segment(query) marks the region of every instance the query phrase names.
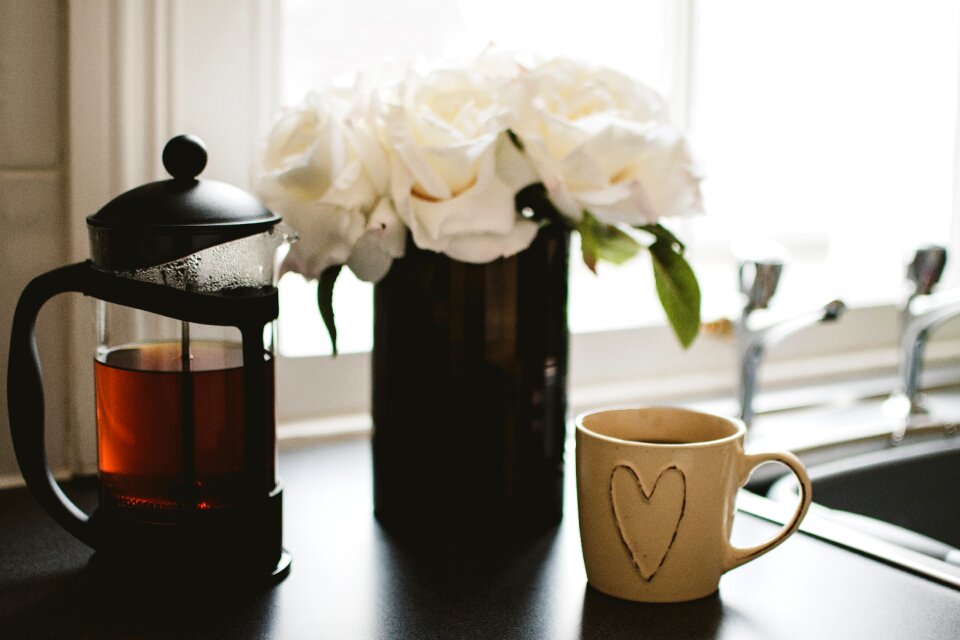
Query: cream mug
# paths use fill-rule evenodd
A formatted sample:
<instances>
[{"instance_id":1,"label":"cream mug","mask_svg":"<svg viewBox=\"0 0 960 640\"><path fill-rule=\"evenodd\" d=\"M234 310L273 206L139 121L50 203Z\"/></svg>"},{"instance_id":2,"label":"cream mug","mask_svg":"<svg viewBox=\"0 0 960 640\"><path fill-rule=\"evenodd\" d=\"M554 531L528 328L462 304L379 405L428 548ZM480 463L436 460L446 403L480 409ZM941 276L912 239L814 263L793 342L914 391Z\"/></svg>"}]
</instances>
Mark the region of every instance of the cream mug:
<instances>
[{"instance_id":1,"label":"cream mug","mask_svg":"<svg viewBox=\"0 0 960 640\"><path fill-rule=\"evenodd\" d=\"M745 425L739 420L677 408L652 407L599 410L581 415L576 419L576 473L582 551L589 583L599 591L623 599L645 602L682 602L707 596L717 591L721 574L750 561L775 547L796 531L811 502L811 485L802 463L788 452L744 454ZM730 545L737 490L745 484L754 467L769 461L783 462L798 478L802 497L790 522L769 542L745 549Z\"/></svg>"}]
</instances>

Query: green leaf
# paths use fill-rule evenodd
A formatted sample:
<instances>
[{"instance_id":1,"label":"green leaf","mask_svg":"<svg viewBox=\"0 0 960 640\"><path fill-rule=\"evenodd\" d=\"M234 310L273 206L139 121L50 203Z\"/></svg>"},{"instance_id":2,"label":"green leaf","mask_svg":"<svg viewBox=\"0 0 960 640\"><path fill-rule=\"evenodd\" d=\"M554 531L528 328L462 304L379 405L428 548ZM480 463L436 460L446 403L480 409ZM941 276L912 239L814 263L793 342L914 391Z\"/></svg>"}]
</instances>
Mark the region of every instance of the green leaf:
<instances>
[{"instance_id":1,"label":"green leaf","mask_svg":"<svg viewBox=\"0 0 960 640\"><path fill-rule=\"evenodd\" d=\"M683 243L669 230L658 223L656 224L641 225L636 228L652 234L657 239L675 247L677 253L682 254L685 248Z\"/></svg>"},{"instance_id":2,"label":"green leaf","mask_svg":"<svg viewBox=\"0 0 960 640\"><path fill-rule=\"evenodd\" d=\"M699 286L694 272L682 255L683 249L679 242L667 231L665 236L656 234L657 238L650 248L650 252L653 262L656 288L663 308L674 332L684 349L689 347L697 336L700 326L700 308L701 296ZM672 238L667 241L666 236Z\"/></svg>"},{"instance_id":3,"label":"green leaf","mask_svg":"<svg viewBox=\"0 0 960 640\"><path fill-rule=\"evenodd\" d=\"M334 286L339 275L342 269L342 265L335 265L324 270L321 274L318 281L318 308L331 340L332 352L335 357L338 353L337 344L337 332L335 321L333 306L333 298Z\"/></svg>"},{"instance_id":4,"label":"green leaf","mask_svg":"<svg viewBox=\"0 0 960 640\"><path fill-rule=\"evenodd\" d=\"M600 259L616 264L621 264L637 255L641 247L637 240L616 226L605 224L588 212L584 210L582 219L577 226L581 239L581 249L584 261L590 270L596 272L596 264Z\"/></svg>"}]
</instances>

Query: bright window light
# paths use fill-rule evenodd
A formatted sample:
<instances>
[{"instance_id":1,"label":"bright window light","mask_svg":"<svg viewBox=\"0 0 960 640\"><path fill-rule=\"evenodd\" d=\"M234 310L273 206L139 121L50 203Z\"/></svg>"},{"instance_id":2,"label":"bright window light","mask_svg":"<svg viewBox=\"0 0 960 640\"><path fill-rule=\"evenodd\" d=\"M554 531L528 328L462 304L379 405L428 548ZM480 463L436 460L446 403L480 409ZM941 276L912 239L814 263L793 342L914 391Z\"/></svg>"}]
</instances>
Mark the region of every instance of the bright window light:
<instances>
[{"instance_id":1,"label":"bright window light","mask_svg":"<svg viewBox=\"0 0 960 640\"><path fill-rule=\"evenodd\" d=\"M786 270L779 302L804 307L839 295L853 305L895 301L903 292L904 265L910 250L924 243L950 244L953 228L960 13L960 4L938 0L900 2L861 0L810 0L802 3L756 0L731 0L721 3L700 1L692 132L707 175L704 192L709 217L697 226L698 239L725 241L750 235L777 239L791 249L799 262Z\"/></svg>"},{"instance_id":2,"label":"bright window light","mask_svg":"<svg viewBox=\"0 0 960 640\"><path fill-rule=\"evenodd\" d=\"M786 269L775 304L783 311L811 309L836 296L854 305L894 302L902 295L905 263L911 249L923 243L949 244L957 234L954 207L958 66L960 58L960 3L937 0L892 1L848 0L729 0L725 2L696 2L690 52L693 72L681 112L690 112L692 144L703 164L706 217L672 225L687 242L704 294L705 318L737 313L736 269L729 245L747 236L775 239L789 248L795 259ZM341 74L392 60L469 54L489 43L546 55L561 54L613 66L670 94L679 81L671 54L675 35L664 12L679 6L667 0L563 2L540 0L355 0L344 3L285 0L281 101L292 105ZM649 261L642 258L621 267L602 265L599 277L583 269L575 244L571 257L570 326L574 332L596 331L664 322L652 285ZM286 355L322 355L330 348L315 305L315 286L289 274L281 281L281 351ZM369 350L372 340L372 288L343 272L334 297L343 352ZM958 284L960 256L954 256L943 287Z\"/></svg>"}]
</instances>

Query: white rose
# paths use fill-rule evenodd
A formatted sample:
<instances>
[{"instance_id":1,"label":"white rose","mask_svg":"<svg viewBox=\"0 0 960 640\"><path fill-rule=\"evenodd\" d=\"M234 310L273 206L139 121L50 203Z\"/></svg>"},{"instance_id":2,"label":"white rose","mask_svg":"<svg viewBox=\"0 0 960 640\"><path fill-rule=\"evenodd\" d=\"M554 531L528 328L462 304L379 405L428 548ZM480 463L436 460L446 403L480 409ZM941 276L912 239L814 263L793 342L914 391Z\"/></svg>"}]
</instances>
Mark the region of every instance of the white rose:
<instances>
[{"instance_id":1,"label":"white rose","mask_svg":"<svg viewBox=\"0 0 960 640\"><path fill-rule=\"evenodd\" d=\"M399 86L383 93L379 109L384 140L390 153L392 182L391 190L398 215L409 228L416 246L443 253L463 262L482 263L514 254L528 247L537 233L538 225L517 215L514 198L518 190L538 180L528 162L513 146L506 133L514 111L500 102L498 80L482 73L465 69L444 69L422 74L410 73Z\"/></svg>"},{"instance_id":2,"label":"white rose","mask_svg":"<svg viewBox=\"0 0 960 640\"><path fill-rule=\"evenodd\" d=\"M702 212L699 177L686 142L678 130L670 125L662 98L653 90L611 69L590 66L567 60L553 60L519 76L517 104L525 105L514 128L554 203L566 216L578 221L584 209L608 224L624 223L632 225L654 223L662 216L678 216Z\"/></svg>"},{"instance_id":3,"label":"white rose","mask_svg":"<svg viewBox=\"0 0 960 640\"><path fill-rule=\"evenodd\" d=\"M266 205L285 218L286 222L298 230L300 238L287 255L282 269L300 273L309 278L316 278L330 266L346 263L362 279L378 281L386 272L394 258L403 255L405 229L385 196L389 188L388 165L371 127L347 105L331 97L310 96L302 107L290 112L279 121L270 134L255 177L256 190Z\"/></svg>"}]
</instances>

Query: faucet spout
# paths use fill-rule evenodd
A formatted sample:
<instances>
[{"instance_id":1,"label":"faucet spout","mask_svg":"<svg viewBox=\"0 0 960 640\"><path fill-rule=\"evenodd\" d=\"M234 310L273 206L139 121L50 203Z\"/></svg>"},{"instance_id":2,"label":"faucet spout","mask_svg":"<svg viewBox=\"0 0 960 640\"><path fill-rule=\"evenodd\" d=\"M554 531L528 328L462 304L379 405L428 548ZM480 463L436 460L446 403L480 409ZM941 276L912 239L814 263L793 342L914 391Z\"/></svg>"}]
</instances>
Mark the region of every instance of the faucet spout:
<instances>
[{"instance_id":1,"label":"faucet spout","mask_svg":"<svg viewBox=\"0 0 960 640\"><path fill-rule=\"evenodd\" d=\"M739 417L749 427L754 417L753 402L756 391L759 366L768 347L775 345L789 336L816 324L835 321L841 317L845 309L845 304L839 300L833 300L817 310L778 322L756 326L752 319L752 309L746 307L737 329L737 345L740 365L738 395L740 410Z\"/></svg>"},{"instance_id":2,"label":"faucet spout","mask_svg":"<svg viewBox=\"0 0 960 640\"><path fill-rule=\"evenodd\" d=\"M932 293L940 279L947 259L946 247L931 245L917 249L913 259L907 268L907 279L913 288L902 307L901 322L900 364L897 387L884 404L884 412L898 423L891 436L893 444L899 444L905 436L908 428L927 421L928 410L919 388L924 350L930 332L948 320L960 314L960 289L941 293Z\"/></svg>"},{"instance_id":3,"label":"faucet spout","mask_svg":"<svg viewBox=\"0 0 960 640\"><path fill-rule=\"evenodd\" d=\"M902 333L899 383L900 387L896 392L906 400L902 405L909 408L907 417L926 414L926 409L919 391L919 384L923 355L930 332L948 320L960 314L960 289L938 294L914 295L906 302Z\"/></svg>"}]
</instances>

